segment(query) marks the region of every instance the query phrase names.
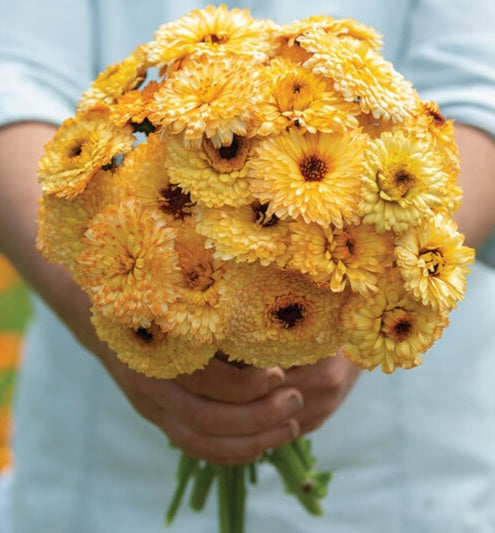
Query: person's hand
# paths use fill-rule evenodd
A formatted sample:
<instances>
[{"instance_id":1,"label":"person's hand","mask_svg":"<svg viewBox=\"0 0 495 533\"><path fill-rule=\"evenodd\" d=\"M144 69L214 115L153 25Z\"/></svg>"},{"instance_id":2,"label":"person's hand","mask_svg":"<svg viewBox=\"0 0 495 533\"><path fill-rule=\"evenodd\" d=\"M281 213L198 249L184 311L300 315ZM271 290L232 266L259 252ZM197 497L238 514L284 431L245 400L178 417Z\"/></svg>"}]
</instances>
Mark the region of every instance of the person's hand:
<instances>
[{"instance_id":1,"label":"person's hand","mask_svg":"<svg viewBox=\"0 0 495 533\"><path fill-rule=\"evenodd\" d=\"M346 358L340 349L336 356L320 360L316 364L296 367L286 371L285 386L294 387L302 393L304 400L304 407L294 415L301 428L301 435L314 430L320 426L336 411L352 388L360 373L360 369Z\"/></svg>"},{"instance_id":2,"label":"person's hand","mask_svg":"<svg viewBox=\"0 0 495 533\"><path fill-rule=\"evenodd\" d=\"M296 388L283 386L285 375L280 368L260 369L252 367L238 368L214 357L207 368L189 375L184 375L176 380L167 380L148 378L131 370L117 359L115 355L107 354L104 358L105 365L134 407L141 415L156 425L180 448L189 455L217 464L238 464L259 460L266 449L286 444L298 436L300 432L299 425L294 416L302 408L303 402L301 393Z\"/></svg>"}]
</instances>

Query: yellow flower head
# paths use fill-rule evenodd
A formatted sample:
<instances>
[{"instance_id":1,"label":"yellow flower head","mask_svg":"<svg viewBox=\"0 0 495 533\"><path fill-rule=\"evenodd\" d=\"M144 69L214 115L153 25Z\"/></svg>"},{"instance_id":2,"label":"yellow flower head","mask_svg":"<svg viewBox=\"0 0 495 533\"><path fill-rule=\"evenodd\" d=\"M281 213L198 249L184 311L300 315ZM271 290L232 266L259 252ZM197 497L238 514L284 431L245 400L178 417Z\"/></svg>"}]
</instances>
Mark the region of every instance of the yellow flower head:
<instances>
[{"instance_id":1,"label":"yellow flower head","mask_svg":"<svg viewBox=\"0 0 495 533\"><path fill-rule=\"evenodd\" d=\"M216 7L211 5L201 10L193 10L176 21L162 25L155 33L155 39L150 45L149 57L152 62L167 65L190 54L197 53L208 53L231 52L251 55L258 60L265 60L268 54L273 54L274 46L270 38L274 25L268 21L256 20L251 17L247 9L236 8L228 10L225 4Z\"/></svg>"},{"instance_id":2,"label":"yellow flower head","mask_svg":"<svg viewBox=\"0 0 495 533\"><path fill-rule=\"evenodd\" d=\"M165 126L172 135L184 132L184 139L188 146L198 149L201 145L204 136L211 141L216 148L232 145L234 135L244 136L252 134L259 121L258 117L257 105L261 98L261 86L264 82L260 68L257 64L245 56L235 55L204 55L193 60L185 61L181 67L171 75L156 93L149 117L153 124Z\"/></svg>"},{"instance_id":3,"label":"yellow flower head","mask_svg":"<svg viewBox=\"0 0 495 533\"><path fill-rule=\"evenodd\" d=\"M38 176L44 194L54 194L61 198L72 199L82 192L95 174L103 167L110 164L114 156L128 152L132 147L135 140L130 127L119 128L111 123L108 119L108 110L104 108L97 108L77 115L73 118L67 119L57 131L54 137L45 147L45 151L39 163Z\"/></svg>"},{"instance_id":4,"label":"yellow flower head","mask_svg":"<svg viewBox=\"0 0 495 533\"><path fill-rule=\"evenodd\" d=\"M303 63L312 55L309 51L305 49L305 40L300 38L309 34L314 39L318 39L318 35L324 36L328 34L341 40L351 40L351 42L364 43L372 49L377 50L381 48L382 44L382 39L373 28L359 23L351 19L337 19L327 16L313 16L287 24L280 27L277 35L280 45L278 56L285 57L297 63Z\"/></svg>"},{"instance_id":5,"label":"yellow flower head","mask_svg":"<svg viewBox=\"0 0 495 533\"><path fill-rule=\"evenodd\" d=\"M232 270L226 302L232 309L232 316L229 334L224 341L220 342L220 348L232 360L239 360L258 367L279 365L283 367L288 367L313 363L322 358L334 355L341 344L341 338L336 328L341 296L323 289L319 289L306 277L299 273L280 270L276 268L258 266L256 263L251 265L241 264Z\"/></svg>"},{"instance_id":6,"label":"yellow flower head","mask_svg":"<svg viewBox=\"0 0 495 533\"><path fill-rule=\"evenodd\" d=\"M251 189L253 196L261 202L269 204L267 216L274 214L281 219L302 217L307 222L315 222L323 226L333 223L336 227L342 227L344 222L350 222L356 218L359 189L359 177L363 161L364 136L356 132L346 130L333 134L309 134L299 135L291 130L263 140L257 149L257 156L250 161Z\"/></svg>"},{"instance_id":7,"label":"yellow flower head","mask_svg":"<svg viewBox=\"0 0 495 533\"><path fill-rule=\"evenodd\" d=\"M117 205L110 205L102 212L92 219L85 234L85 247L77 259L81 286L87 292L98 313L126 325L134 327L149 327L152 321L163 315L167 308L167 304L176 298L175 287L179 278L179 270L177 262L177 254L174 249L176 230L166 226L163 218L134 200L128 200Z\"/></svg>"},{"instance_id":8,"label":"yellow flower head","mask_svg":"<svg viewBox=\"0 0 495 533\"><path fill-rule=\"evenodd\" d=\"M85 232L91 219L111 203L118 202L121 196L111 171L98 171L85 190L74 199L70 200L53 196L45 196L41 199L38 220L37 248L47 261L63 264L77 279L76 266L76 259L84 247L82 240Z\"/></svg>"},{"instance_id":9,"label":"yellow flower head","mask_svg":"<svg viewBox=\"0 0 495 533\"><path fill-rule=\"evenodd\" d=\"M364 225L345 226L341 229L320 226L316 224L306 224L298 221L291 224L291 240L289 250L291 258L289 263L290 267L309 274L319 287L328 287L335 292L342 292L349 284L353 292L366 294L370 291L376 291L378 275L383 273L386 266L390 266L393 259L393 247L390 235L377 233L371 228Z\"/></svg>"},{"instance_id":10,"label":"yellow flower head","mask_svg":"<svg viewBox=\"0 0 495 533\"><path fill-rule=\"evenodd\" d=\"M362 187L360 209L365 224L374 224L379 232L391 229L399 233L416 226L433 215L435 211L441 207L444 199L447 176L444 172L441 158L432 150L430 145L412 136L405 136L401 130L395 133L385 133L378 139L370 143L366 152L367 159L362 179Z\"/></svg>"},{"instance_id":11,"label":"yellow flower head","mask_svg":"<svg viewBox=\"0 0 495 533\"><path fill-rule=\"evenodd\" d=\"M419 101L418 110L410 120L406 121L405 128L414 135L425 142L430 144L433 150L441 157L443 165L443 170L447 175L447 185L444 192L442 211L450 215L456 212L460 206L463 192L457 183L458 176L460 168L460 157L457 145L456 145L453 120L447 120L442 114L438 105L433 102L423 102Z\"/></svg>"},{"instance_id":12,"label":"yellow flower head","mask_svg":"<svg viewBox=\"0 0 495 533\"><path fill-rule=\"evenodd\" d=\"M163 139L168 148L167 171L172 182L177 185L186 193L190 195L191 200L209 207L236 206L246 204L251 198L247 176L247 168L246 163L251 152L251 139L234 135L232 142L229 146L215 148L209 139L204 139L200 150L187 150L180 135L164 135Z\"/></svg>"},{"instance_id":13,"label":"yellow flower head","mask_svg":"<svg viewBox=\"0 0 495 533\"><path fill-rule=\"evenodd\" d=\"M151 102L153 101L155 94L160 85L155 81L151 81L141 90L133 90L126 93L119 97L114 105L110 107L110 120L116 125L120 127L130 123L135 131L143 130L146 127L152 130L155 128L147 121Z\"/></svg>"},{"instance_id":14,"label":"yellow flower head","mask_svg":"<svg viewBox=\"0 0 495 533\"><path fill-rule=\"evenodd\" d=\"M341 316L341 321L345 339L344 353L353 362L365 369L371 370L380 365L385 373L390 373L399 368L410 369L422 363L421 355L441 336L443 329L449 323L446 312L436 312L430 307L424 306L405 291L402 279L392 270L388 275L381 278L378 288L378 292L369 297L356 294L351 296L348 302L344 305Z\"/></svg>"},{"instance_id":15,"label":"yellow flower head","mask_svg":"<svg viewBox=\"0 0 495 533\"><path fill-rule=\"evenodd\" d=\"M193 224L189 222L180 227L175 245L181 275L176 290L177 299L169 305L163 319L156 322L163 328L169 330L175 334L186 335L201 342L211 343L223 337L228 326L228 318L225 314L225 309L222 305L222 296L226 289L225 276L228 265L216 259L211 250L205 248L205 239L196 232Z\"/></svg>"},{"instance_id":16,"label":"yellow flower head","mask_svg":"<svg viewBox=\"0 0 495 533\"><path fill-rule=\"evenodd\" d=\"M107 67L106 70L99 74L96 80L92 83L90 88L83 93L77 107L78 112L85 111L98 104L112 104L122 95L127 92L137 88L145 78L147 69L150 65L148 61L147 52L147 45L140 45L132 52L130 56L118 63Z\"/></svg>"},{"instance_id":17,"label":"yellow flower head","mask_svg":"<svg viewBox=\"0 0 495 533\"><path fill-rule=\"evenodd\" d=\"M267 216L267 205L255 201L250 204L236 208L225 207L221 209L210 209L206 208L198 210L197 231L208 238L206 242L207 247L214 247L214 256L220 259L251 263L259 259L261 264L266 266L273 262L282 268L287 262L287 251L289 239L289 222L280 220L276 215Z\"/></svg>"},{"instance_id":18,"label":"yellow flower head","mask_svg":"<svg viewBox=\"0 0 495 533\"><path fill-rule=\"evenodd\" d=\"M317 76L301 66L290 61L278 58L273 60L265 75L269 78L271 82L267 97L261 108L263 123L259 130L259 135L267 135L274 132L280 132L293 125L299 128L301 132L307 130L313 133L317 131L326 132L332 132L347 127L357 127L357 122L353 115L355 106L344 101L342 97L328 88L327 80Z\"/></svg>"},{"instance_id":19,"label":"yellow flower head","mask_svg":"<svg viewBox=\"0 0 495 533\"><path fill-rule=\"evenodd\" d=\"M410 83L405 80L382 55L369 46L367 42L356 39L342 39L332 33L314 32L298 39L302 46L312 54L305 64L307 68L333 81L335 90L341 93L347 102L357 101L363 113L371 113L374 117L401 122L408 116L416 101L416 94Z\"/></svg>"},{"instance_id":20,"label":"yellow flower head","mask_svg":"<svg viewBox=\"0 0 495 533\"><path fill-rule=\"evenodd\" d=\"M148 377L163 379L174 379L180 374L188 374L205 367L215 352L215 346L198 343L193 337L185 336L176 336L162 330L153 322L146 327L123 325L103 316L93 309L91 321L95 327L98 336L117 354L118 358L132 369Z\"/></svg>"},{"instance_id":21,"label":"yellow flower head","mask_svg":"<svg viewBox=\"0 0 495 533\"><path fill-rule=\"evenodd\" d=\"M397 264L404 279L404 287L413 294L416 299L436 310L450 310L456 306L458 301L462 299L466 286L466 276L471 270L467 267L474 262L474 250L468 247L463 246L464 236L457 232L457 226L453 221L437 215L420 226L400 235L397 239L396 246Z\"/></svg>"},{"instance_id":22,"label":"yellow flower head","mask_svg":"<svg viewBox=\"0 0 495 533\"><path fill-rule=\"evenodd\" d=\"M170 182L169 175L169 168L170 164L168 142L162 139L160 133L149 135L146 141L138 145L132 152L127 155L118 171L119 182L128 195L136 198L143 204L151 208L158 214L162 215L168 225L171 219L180 222L187 219L192 215L194 204L188 192L184 191L177 185Z\"/></svg>"}]
</instances>

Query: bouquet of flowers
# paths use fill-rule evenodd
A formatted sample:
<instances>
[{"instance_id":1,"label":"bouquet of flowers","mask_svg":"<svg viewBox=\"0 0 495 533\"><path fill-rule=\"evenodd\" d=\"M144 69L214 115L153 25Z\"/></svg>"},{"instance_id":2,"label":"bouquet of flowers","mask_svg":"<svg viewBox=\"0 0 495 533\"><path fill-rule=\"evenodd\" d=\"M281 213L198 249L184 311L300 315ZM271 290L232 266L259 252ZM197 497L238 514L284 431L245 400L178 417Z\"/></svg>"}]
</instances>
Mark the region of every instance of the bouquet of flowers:
<instances>
[{"instance_id":1,"label":"bouquet of flowers","mask_svg":"<svg viewBox=\"0 0 495 533\"><path fill-rule=\"evenodd\" d=\"M456 181L460 165L451 122L443 117L436 103L422 101L414 89L380 54L381 38L373 29L352 20L318 16L280 26L270 21L253 19L247 11L222 5L194 11L158 29L152 42L138 46L129 57L105 70L83 94L74 117L66 120L46 147L38 169L43 193L39 218L38 248L48 261L64 264L91 299L93 323L100 338L133 370L158 378L171 378L203 368L214 355L260 367L305 365L335 354L340 346L351 361L368 370L380 366L386 372L415 367L448 323L448 313L463 296L468 265L475 259L452 219L463 195ZM183 456L179 470L179 487L168 515L172 519L188 479L195 478L194 506L200 509L214 476L219 480L222 531L242 531L245 468L211 466ZM312 512L319 512L317 499L323 496L328 475L315 473L307 440L266 453L288 486Z\"/></svg>"}]
</instances>

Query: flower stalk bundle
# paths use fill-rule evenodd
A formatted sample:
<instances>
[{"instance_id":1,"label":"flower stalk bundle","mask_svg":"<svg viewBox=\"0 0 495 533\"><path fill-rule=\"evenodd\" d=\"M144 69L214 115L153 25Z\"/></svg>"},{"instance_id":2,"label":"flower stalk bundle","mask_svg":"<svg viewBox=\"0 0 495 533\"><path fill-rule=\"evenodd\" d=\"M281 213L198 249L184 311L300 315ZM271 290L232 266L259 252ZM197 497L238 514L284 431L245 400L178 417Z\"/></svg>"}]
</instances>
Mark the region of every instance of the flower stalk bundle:
<instances>
[{"instance_id":1,"label":"flower stalk bundle","mask_svg":"<svg viewBox=\"0 0 495 533\"><path fill-rule=\"evenodd\" d=\"M103 71L81 97L75 116L66 120L48 144L38 166L42 190L37 247L48 261L64 264L92 301L92 321L98 334L129 367L148 376L168 379L203 368L215 354L258 367L306 365L335 354L341 346L347 358L366 370L380 367L387 373L420 365L422 355L441 335L448 322L448 314L463 296L466 276L474 257L452 219L463 194L457 183L459 159L451 120L446 120L435 103L423 101L411 85L380 55L381 38L373 29L349 19L313 17L282 26L252 18L247 10L222 6L197 10L159 28L151 42L138 46L127 58ZM172 520L188 480L193 480L192 507L201 509L214 477L218 480L221 532L242 531L246 479L255 466L215 467L184 456L179 469L179 486L167 517ZM287 486L311 512L320 512L318 501L324 494L329 475L315 473L307 440L301 440L264 456L278 469Z\"/></svg>"}]
</instances>

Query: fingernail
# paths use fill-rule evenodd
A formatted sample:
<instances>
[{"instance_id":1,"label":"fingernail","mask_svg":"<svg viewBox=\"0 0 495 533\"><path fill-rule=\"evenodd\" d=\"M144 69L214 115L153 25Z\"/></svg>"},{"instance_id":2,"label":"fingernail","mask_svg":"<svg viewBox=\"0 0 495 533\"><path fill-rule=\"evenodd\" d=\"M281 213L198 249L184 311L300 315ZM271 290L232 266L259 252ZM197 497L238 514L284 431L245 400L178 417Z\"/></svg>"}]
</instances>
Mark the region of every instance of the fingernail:
<instances>
[{"instance_id":1,"label":"fingernail","mask_svg":"<svg viewBox=\"0 0 495 533\"><path fill-rule=\"evenodd\" d=\"M290 415L294 413L302 408L304 403L303 400L302 396L298 394L292 394L289 398L287 402L287 414Z\"/></svg>"},{"instance_id":2,"label":"fingernail","mask_svg":"<svg viewBox=\"0 0 495 533\"><path fill-rule=\"evenodd\" d=\"M299 436L300 432L300 428L298 422L294 419L290 419L284 426L288 431L290 433L290 437L291 439L295 439Z\"/></svg>"},{"instance_id":3,"label":"fingernail","mask_svg":"<svg viewBox=\"0 0 495 533\"><path fill-rule=\"evenodd\" d=\"M277 373L273 372L268 378L268 386L270 391L276 388L277 388L284 382L285 378L285 374L281 372L277 372Z\"/></svg>"}]
</instances>

